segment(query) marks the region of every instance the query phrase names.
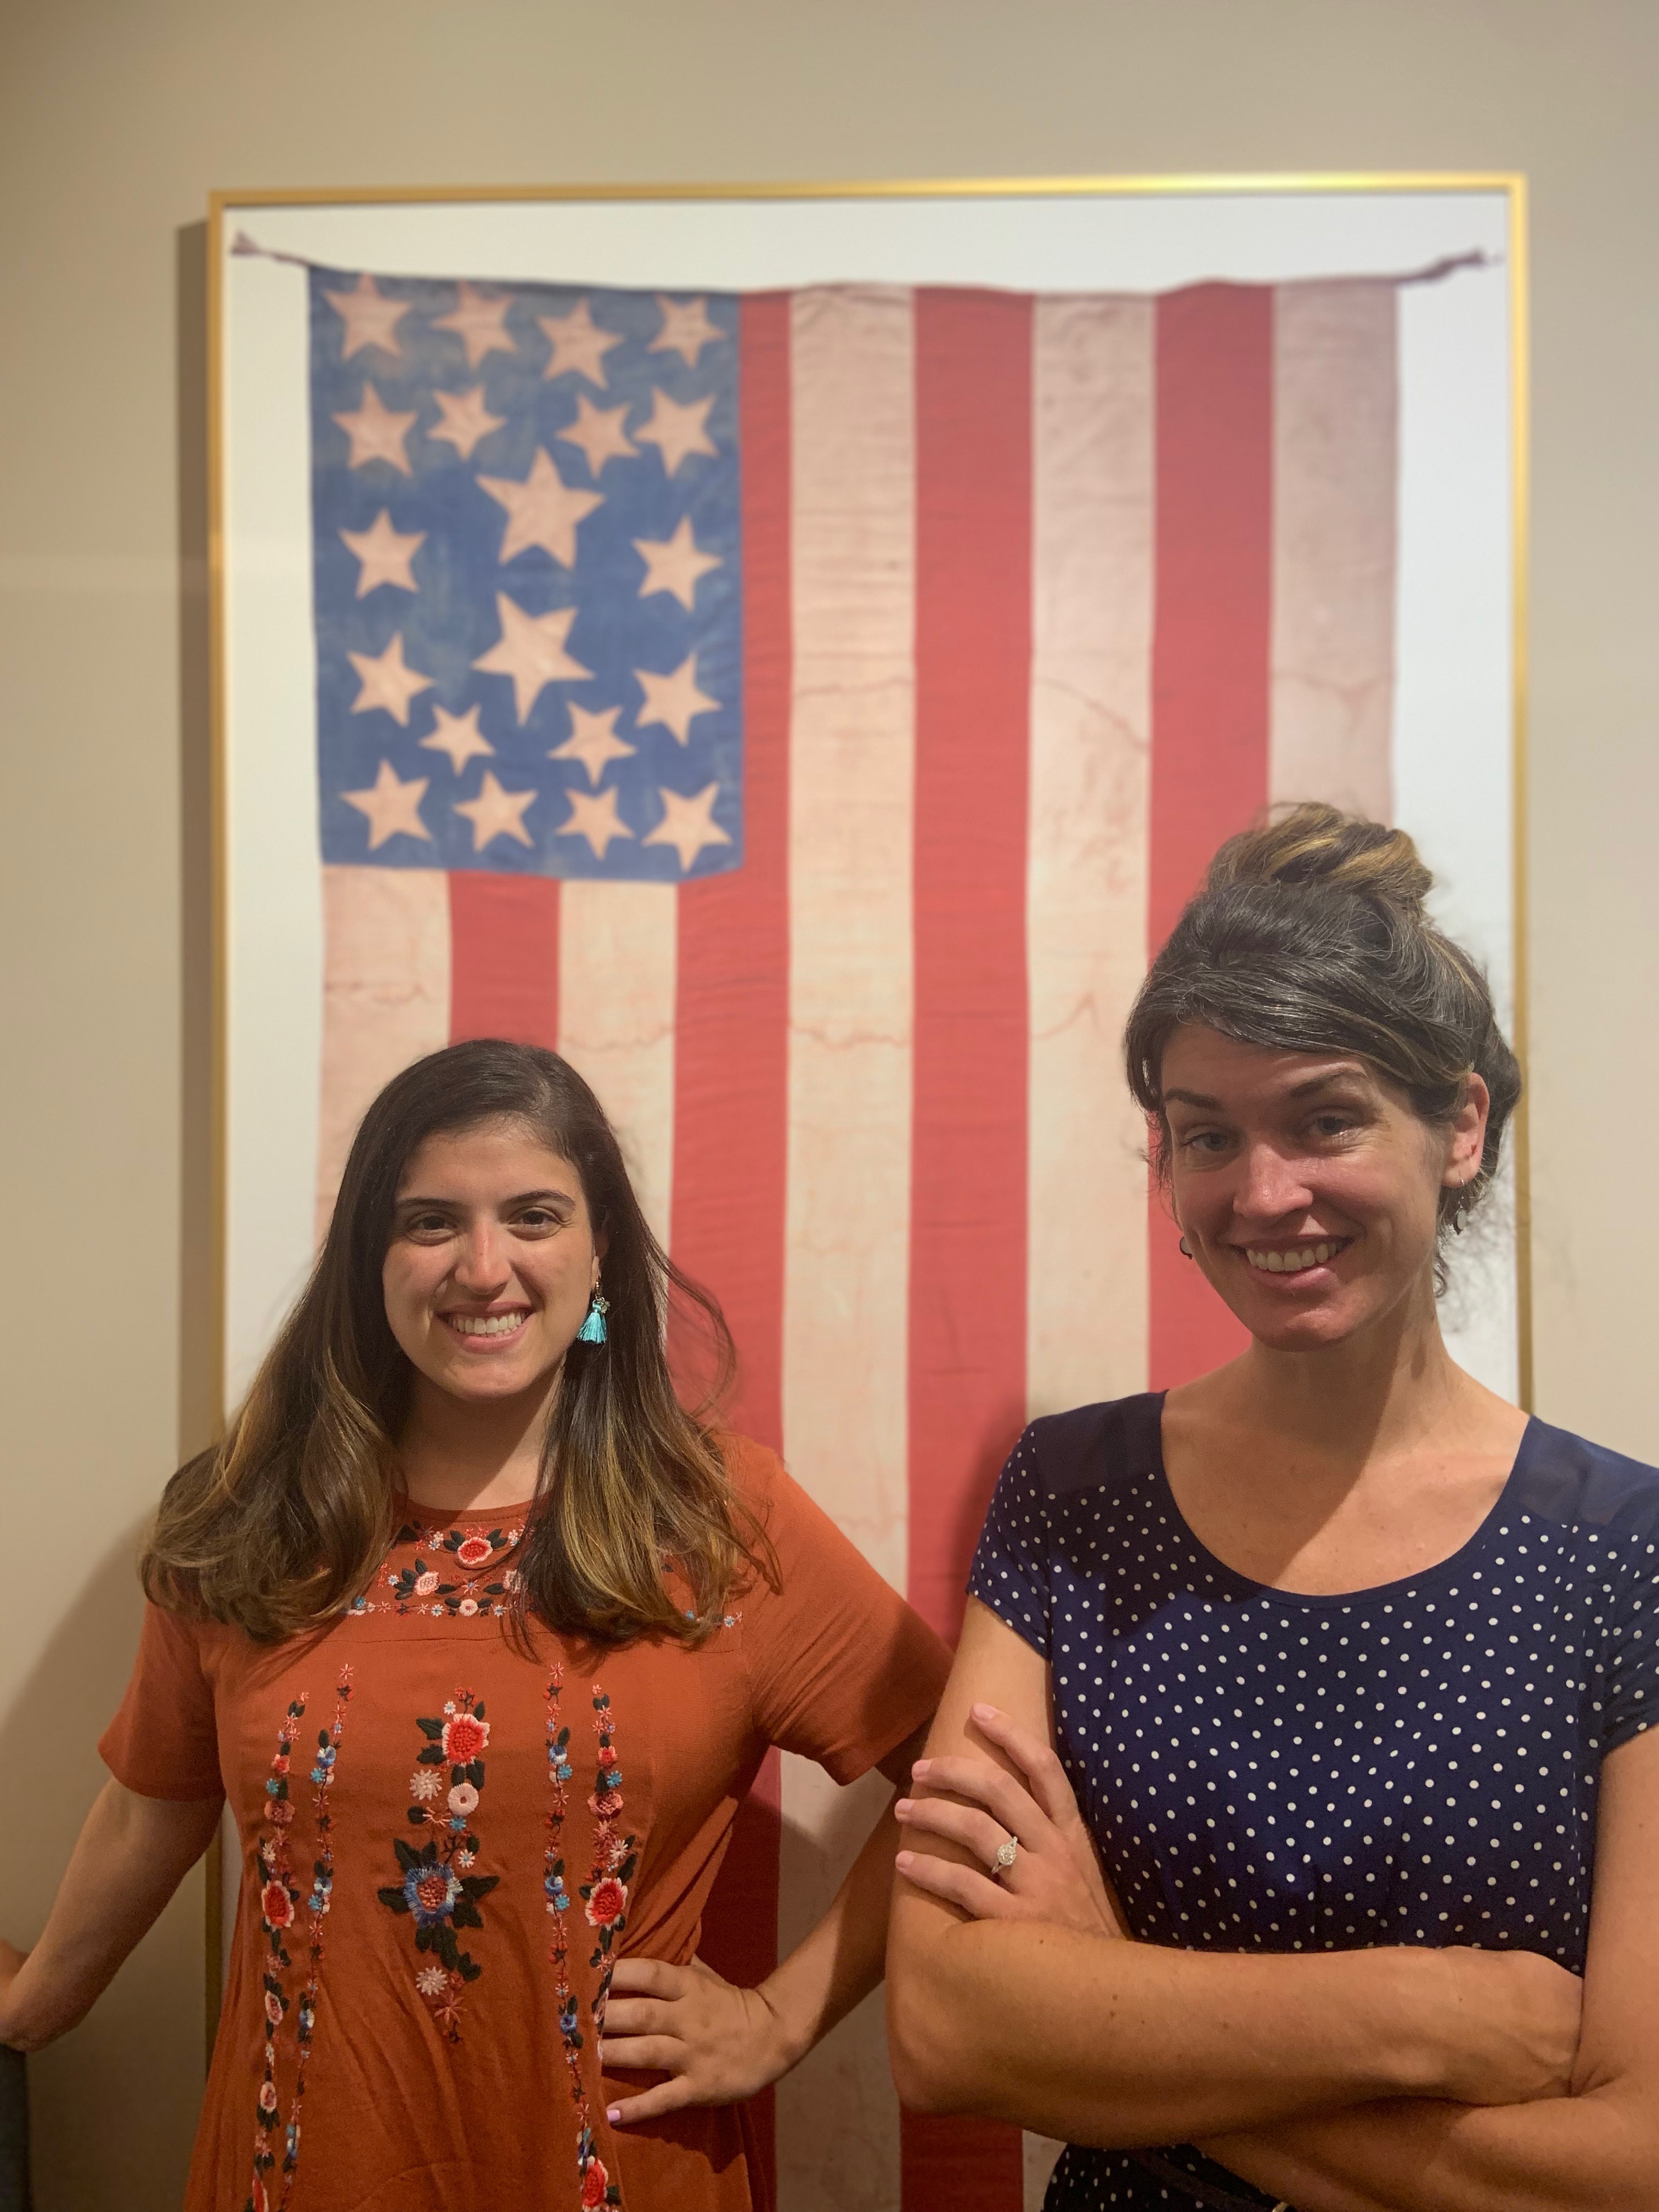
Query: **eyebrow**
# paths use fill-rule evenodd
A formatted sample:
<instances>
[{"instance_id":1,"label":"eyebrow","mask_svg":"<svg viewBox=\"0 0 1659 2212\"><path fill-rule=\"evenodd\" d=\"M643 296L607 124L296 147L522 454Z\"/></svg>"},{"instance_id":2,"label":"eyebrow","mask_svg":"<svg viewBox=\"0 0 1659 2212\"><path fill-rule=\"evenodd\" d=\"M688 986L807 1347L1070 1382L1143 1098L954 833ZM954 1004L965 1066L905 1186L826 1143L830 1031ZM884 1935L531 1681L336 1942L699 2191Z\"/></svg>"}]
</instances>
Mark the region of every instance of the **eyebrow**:
<instances>
[{"instance_id":1,"label":"eyebrow","mask_svg":"<svg viewBox=\"0 0 1659 2212\"><path fill-rule=\"evenodd\" d=\"M1365 1082L1364 1071L1356 1066L1346 1065L1321 1074L1312 1077L1291 1087L1286 1096L1292 1100L1304 1099L1332 1085L1346 1082ZM1164 1093L1164 1105L1177 1102L1203 1111L1224 1111L1224 1103L1216 1097L1173 1087Z\"/></svg>"},{"instance_id":2,"label":"eyebrow","mask_svg":"<svg viewBox=\"0 0 1659 2212\"><path fill-rule=\"evenodd\" d=\"M509 1209L550 1200L572 1206L574 1202L572 1194L552 1188L521 1193L504 1202ZM456 1210L462 1202L452 1198L411 1194L398 1197L395 1202L398 1208L428 1207L441 1210Z\"/></svg>"}]
</instances>

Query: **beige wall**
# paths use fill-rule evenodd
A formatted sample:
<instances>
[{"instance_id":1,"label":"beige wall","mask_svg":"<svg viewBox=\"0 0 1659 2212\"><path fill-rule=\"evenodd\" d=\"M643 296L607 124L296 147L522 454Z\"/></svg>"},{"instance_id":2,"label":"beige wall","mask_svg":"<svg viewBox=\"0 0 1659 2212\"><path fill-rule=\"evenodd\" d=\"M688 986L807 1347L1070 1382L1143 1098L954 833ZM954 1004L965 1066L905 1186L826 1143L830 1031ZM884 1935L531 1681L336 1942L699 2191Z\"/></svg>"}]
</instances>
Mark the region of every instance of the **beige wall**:
<instances>
[{"instance_id":1,"label":"beige wall","mask_svg":"<svg viewBox=\"0 0 1659 2212\"><path fill-rule=\"evenodd\" d=\"M1659 205L1659 9L1645 0L643 0L586 7L540 0L9 0L0 23L0 1024L5 1043L0 1346L5 1445L0 1617L0 1928L32 1937L98 1774L92 1739L120 1692L136 1623L133 1531L181 1449L203 1436L204 863L198 368L198 236L211 186L1174 171L1519 167L1534 179L1536 310L1532 915L1538 1405L1547 1415L1659 1458L1647 1239L1659 1233L1645 1136L1659 1083L1652 920L1659 857L1654 519L1659 513L1659 312L1651 251ZM177 2203L201 2069L199 1888L191 1887L82 2029L35 2063L42 2212L118 2199L136 2209Z\"/></svg>"}]
</instances>

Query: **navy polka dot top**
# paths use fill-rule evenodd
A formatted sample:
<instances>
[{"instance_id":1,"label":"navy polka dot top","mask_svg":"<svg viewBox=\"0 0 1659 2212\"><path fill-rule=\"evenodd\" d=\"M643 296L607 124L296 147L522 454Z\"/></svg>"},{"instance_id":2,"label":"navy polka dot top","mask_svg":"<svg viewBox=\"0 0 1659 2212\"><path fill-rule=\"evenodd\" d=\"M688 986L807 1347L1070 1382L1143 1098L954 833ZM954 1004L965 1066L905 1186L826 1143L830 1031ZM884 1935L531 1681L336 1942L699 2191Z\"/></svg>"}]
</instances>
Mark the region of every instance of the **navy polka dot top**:
<instances>
[{"instance_id":1,"label":"navy polka dot top","mask_svg":"<svg viewBox=\"0 0 1659 2212\"><path fill-rule=\"evenodd\" d=\"M1291 1952L1403 1944L1523 1947L1583 1971L1599 1771L1602 1755L1659 1720L1659 1473L1532 1419L1501 1496L1471 1539L1446 1561L1407 1579L1339 1596L1286 1594L1237 1575L1200 1545L1179 1513L1162 1467L1159 1395L1146 1395L1036 1420L1027 1428L1000 1477L971 1570L969 1589L1050 1662L1060 1751L1135 1936L1194 1949ZM1056 2168L1045 2209L1261 2205L1272 2201L1185 2146L1137 2154L1072 2147Z\"/></svg>"}]
</instances>

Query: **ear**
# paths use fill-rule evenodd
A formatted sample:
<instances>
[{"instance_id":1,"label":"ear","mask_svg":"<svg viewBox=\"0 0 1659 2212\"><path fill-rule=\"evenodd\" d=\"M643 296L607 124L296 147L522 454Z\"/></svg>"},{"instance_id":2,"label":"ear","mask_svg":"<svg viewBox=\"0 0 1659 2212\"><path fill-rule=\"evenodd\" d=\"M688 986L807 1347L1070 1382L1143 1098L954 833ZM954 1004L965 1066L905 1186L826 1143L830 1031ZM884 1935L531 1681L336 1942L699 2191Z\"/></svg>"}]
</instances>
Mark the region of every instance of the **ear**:
<instances>
[{"instance_id":1,"label":"ear","mask_svg":"<svg viewBox=\"0 0 1659 2212\"><path fill-rule=\"evenodd\" d=\"M1443 1188L1460 1188L1472 1181L1480 1170L1491 1103L1489 1089L1481 1075L1472 1071L1467 1078L1464 1099L1451 1123L1444 1170L1442 1177Z\"/></svg>"}]
</instances>

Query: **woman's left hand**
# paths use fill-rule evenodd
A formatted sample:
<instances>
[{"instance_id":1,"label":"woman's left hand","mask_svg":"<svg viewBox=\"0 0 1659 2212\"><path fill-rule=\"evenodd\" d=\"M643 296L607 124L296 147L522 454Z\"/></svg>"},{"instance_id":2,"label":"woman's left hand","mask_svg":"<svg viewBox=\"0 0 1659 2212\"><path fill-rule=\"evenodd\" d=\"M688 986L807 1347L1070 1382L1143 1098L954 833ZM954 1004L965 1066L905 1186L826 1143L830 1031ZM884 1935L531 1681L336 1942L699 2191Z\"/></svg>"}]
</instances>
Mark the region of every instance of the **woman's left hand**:
<instances>
[{"instance_id":1,"label":"woman's left hand","mask_svg":"<svg viewBox=\"0 0 1659 2212\"><path fill-rule=\"evenodd\" d=\"M800 2054L792 2049L782 2023L761 1990L731 1984L697 1958L680 1967L659 1960L625 1958L617 1962L606 2004L599 2055L604 2069L658 2072L670 2077L607 2111L608 2120L618 2126L647 2120L689 2106L739 2102L780 2078Z\"/></svg>"},{"instance_id":2,"label":"woman's left hand","mask_svg":"<svg viewBox=\"0 0 1659 2212\"><path fill-rule=\"evenodd\" d=\"M931 1795L900 1799L894 1808L908 1839L938 1835L969 1850L975 1864L967 1865L921 1850L902 1850L896 1863L907 1880L978 1920L994 1918L1044 1923L1095 1936L1126 1937L1127 1930L1105 1881L1089 1832L1056 1753L995 1707L980 1704L972 1709L973 1725L1020 1770L1024 1784L986 1759L944 1756L915 1763L912 1776ZM997 1855L1012 1840L1012 1863L1000 1866Z\"/></svg>"}]
</instances>

